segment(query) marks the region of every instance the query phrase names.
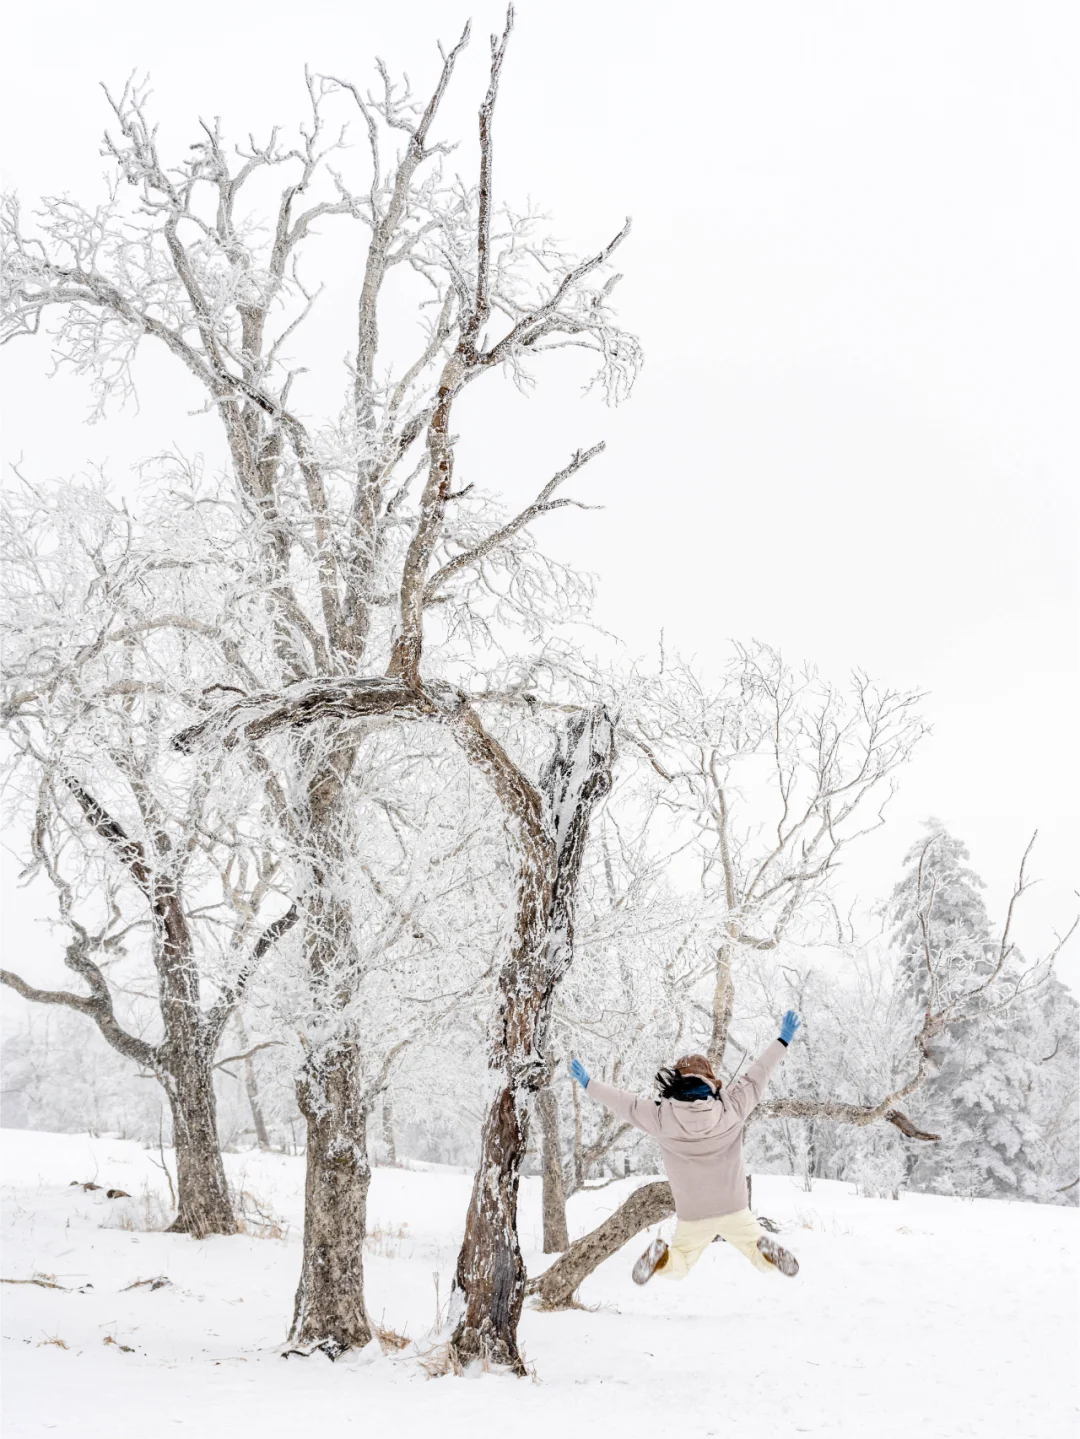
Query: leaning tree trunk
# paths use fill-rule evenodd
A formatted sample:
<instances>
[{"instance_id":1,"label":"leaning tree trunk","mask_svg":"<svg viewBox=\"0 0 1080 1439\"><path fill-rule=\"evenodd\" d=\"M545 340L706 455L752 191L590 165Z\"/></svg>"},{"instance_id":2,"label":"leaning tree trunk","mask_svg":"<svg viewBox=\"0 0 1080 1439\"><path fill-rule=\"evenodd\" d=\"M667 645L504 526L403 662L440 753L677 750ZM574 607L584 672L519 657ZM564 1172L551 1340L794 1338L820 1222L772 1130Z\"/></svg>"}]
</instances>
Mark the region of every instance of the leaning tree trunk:
<instances>
[{"instance_id":1,"label":"leaning tree trunk","mask_svg":"<svg viewBox=\"0 0 1080 1439\"><path fill-rule=\"evenodd\" d=\"M640 1187L603 1223L577 1241L541 1275L528 1281L526 1293L539 1295L541 1307L549 1309L572 1307L576 1290L583 1280L641 1230L670 1216L675 1210L670 1185L665 1181L655 1181ZM876 1113L875 1109L831 1101L780 1100L771 1102L761 1117L778 1117L790 1108L820 1110L827 1118L860 1124L871 1122ZM922 1141L934 1142L939 1136L921 1131L900 1111L888 1109L880 1117L893 1124L907 1137ZM759 1221L769 1232L776 1232L778 1226L770 1219L758 1216ZM747 1175L747 1205L752 1208L752 1180Z\"/></svg>"},{"instance_id":2,"label":"leaning tree trunk","mask_svg":"<svg viewBox=\"0 0 1080 1439\"><path fill-rule=\"evenodd\" d=\"M496 780L496 787L516 826L520 861L517 920L510 953L500 977L500 1003L490 1062L506 1076L490 1107L481 1134L481 1152L457 1264L455 1288L463 1304L450 1342L459 1364L479 1360L525 1372L517 1342L517 1328L524 1299L526 1277L517 1232L517 1200L520 1168L526 1145L529 1101L547 1078L543 1057L554 992L572 961L574 904L589 821L595 804L610 790L615 731L605 711L598 709L571 719L540 779L544 813L539 814L520 784ZM464 742L476 750L485 743L474 729ZM491 741L479 760L492 772Z\"/></svg>"},{"instance_id":3,"label":"leaning tree trunk","mask_svg":"<svg viewBox=\"0 0 1080 1439\"><path fill-rule=\"evenodd\" d=\"M576 1291L584 1279L641 1231L668 1218L675 1210L670 1185L665 1181L653 1181L635 1190L622 1205L599 1226L573 1244L541 1275L528 1281L527 1293L539 1295L540 1307L546 1309L574 1307Z\"/></svg>"},{"instance_id":4,"label":"leaning tree trunk","mask_svg":"<svg viewBox=\"0 0 1080 1439\"><path fill-rule=\"evenodd\" d=\"M565 1186L560 1143L558 1098L554 1090L549 1084L539 1091L536 1098L536 1107L542 1129L542 1204L543 1250L545 1254L560 1253L570 1247L567 1224Z\"/></svg>"},{"instance_id":5,"label":"leaning tree trunk","mask_svg":"<svg viewBox=\"0 0 1080 1439\"><path fill-rule=\"evenodd\" d=\"M167 1232L184 1233L200 1239L211 1234L235 1235L238 1227L229 1196L219 1144L212 1064L204 1043L193 1039L174 1051L163 1079L170 1106L178 1183L178 1213Z\"/></svg>"},{"instance_id":6,"label":"leaning tree trunk","mask_svg":"<svg viewBox=\"0 0 1080 1439\"><path fill-rule=\"evenodd\" d=\"M306 1060L297 1087L298 1102L307 1124L307 1151L302 1272L295 1299L290 1341L309 1350L319 1348L333 1359L348 1349L365 1347L373 1336L364 1300L363 1251L370 1172L367 1144L367 1112L361 1101L362 1092L355 1044L347 1040Z\"/></svg>"}]
</instances>

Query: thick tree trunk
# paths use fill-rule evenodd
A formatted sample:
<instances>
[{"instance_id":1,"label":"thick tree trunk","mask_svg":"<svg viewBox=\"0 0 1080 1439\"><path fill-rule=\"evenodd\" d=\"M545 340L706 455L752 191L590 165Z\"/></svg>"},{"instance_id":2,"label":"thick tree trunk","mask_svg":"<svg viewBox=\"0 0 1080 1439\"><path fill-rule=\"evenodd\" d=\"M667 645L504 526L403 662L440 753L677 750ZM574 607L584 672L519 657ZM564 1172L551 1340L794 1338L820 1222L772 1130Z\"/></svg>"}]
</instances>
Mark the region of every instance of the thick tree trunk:
<instances>
[{"instance_id":1,"label":"thick tree trunk","mask_svg":"<svg viewBox=\"0 0 1080 1439\"><path fill-rule=\"evenodd\" d=\"M528 1281L527 1293L538 1295L541 1307L547 1309L571 1308L576 1303L575 1292L583 1281L605 1260L612 1256L642 1230L667 1218L675 1211L670 1185L665 1181L654 1181L635 1190L621 1206L598 1227L572 1244L542 1275Z\"/></svg>"},{"instance_id":2,"label":"thick tree trunk","mask_svg":"<svg viewBox=\"0 0 1080 1439\"><path fill-rule=\"evenodd\" d=\"M362 1104L355 1046L348 1041L306 1063L297 1086L298 1103L307 1123L307 1155L302 1273L296 1294L290 1341L308 1350L319 1348L333 1359L350 1348L361 1348L372 1340L372 1331L364 1300L363 1251L370 1172L367 1148L367 1114Z\"/></svg>"},{"instance_id":3,"label":"thick tree trunk","mask_svg":"<svg viewBox=\"0 0 1080 1439\"><path fill-rule=\"evenodd\" d=\"M333 1360L346 1350L367 1346L373 1335L364 1297L363 1252L370 1170L366 1135L370 1109L357 1040L341 1013L353 998L359 972L350 907L339 897L335 876L349 864L341 808L359 745L354 741L337 743L308 785L309 839L312 861L307 899L306 959L313 983L321 989L325 1030L331 1035L305 1061L297 1081L297 1102L307 1124L305 1216L301 1274L296 1293L290 1340L307 1352L319 1348Z\"/></svg>"},{"instance_id":4,"label":"thick tree trunk","mask_svg":"<svg viewBox=\"0 0 1080 1439\"><path fill-rule=\"evenodd\" d=\"M525 1293L525 1273L516 1227L517 1199L521 1161L525 1153L527 1101L515 1102L514 1091L507 1085L496 1096L482 1130L480 1163L475 1178L454 1282L465 1303L451 1342L461 1364L477 1359L525 1373L517 1344L517 1328Z\"/></svg>"},{"instance_id":5,"label":"thick tree trunk","mask_svg":"<svg viewBox=\"0 0 1080 1439\"><path fill-rule=\"evenodd\" d=\"M178 1182L178 1213L168 1232L184 1233L200 1238L213 1234L235 1234L238 1227L229 1196L219 1144L212 1070L209 1058L202 1053L203 1046L194 1042L181 1050L164 1082L170 1105Z\"/></svg>"},{"instance_id":6,"label":"thick tree trunk","mask_svg":"<svg viewBox=\"0 0 1080 1439\"><path fill-rule=\"evenodd\" d=\"M546 1086L537 1093L536 1104L542 1131L542 1199L543 1253L562 1253L570 1246L566 1216L566 1199L560 1140L558 1099L552 1086Z\"/></svg>"},{"instance_id":7,"label":"thick tree trunk","mask_svg":"<svg viewBox=\"0 0 1080 1439\"><path fill-rule=\"evenodd\" d=\"M451 1341L458 1363L479 1360L525 1372L516 1339L526 1280L516 1228L519 1175L527 1138L529 1101L546 1079L544 1056L553 995L572 960L576 891L592 810L610 788L615 729L605 711L600 709L571 719L540 779L542 810L536 805L537 793L524 790L520 774L474 722L463 727L462 740L467 750L486 768L517 828L520 863L517 922L511 951L500 975L500 1005L491 1061L507 1077L487 1116L481 1138L481 1151L456 1272L456 1286L465 1303Z\"/></svg>"}]
</instances>

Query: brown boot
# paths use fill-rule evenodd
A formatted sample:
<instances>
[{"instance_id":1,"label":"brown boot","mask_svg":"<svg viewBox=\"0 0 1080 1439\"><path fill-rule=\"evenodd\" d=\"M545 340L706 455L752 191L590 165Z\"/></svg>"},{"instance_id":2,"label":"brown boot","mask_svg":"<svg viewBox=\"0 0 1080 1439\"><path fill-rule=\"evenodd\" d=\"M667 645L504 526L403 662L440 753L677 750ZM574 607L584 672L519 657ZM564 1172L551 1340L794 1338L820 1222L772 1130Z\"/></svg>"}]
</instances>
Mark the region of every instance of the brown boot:
<instances>
[{"instance_id":1,"label":"brown boot","mask_svg":"<svg viewBox=\"0 0 1080 1439\"><path fill-rule=\"evenodd\" d=\"M639 1285L643 1285L660 1269L666 1265L668 1257L668 1247L665 1241L658 1237L651 1243L649 1247L636 1261L632 1271L632 1280Z\"/></svg>"},{"instance_id":2,"label":"brown boot","mask_svg":"<svg viewBox=\"0 0 1080 1439\"><path fill-rule=\"evenodd\" d=\"M799 1271L798 1261L790 1252L783 1248L768 1236L762 1236L757 1243L757 1248L767 1262L773 1265L783 1274L788 1277L795 1277Z\"/></svg>"}]
</instances>

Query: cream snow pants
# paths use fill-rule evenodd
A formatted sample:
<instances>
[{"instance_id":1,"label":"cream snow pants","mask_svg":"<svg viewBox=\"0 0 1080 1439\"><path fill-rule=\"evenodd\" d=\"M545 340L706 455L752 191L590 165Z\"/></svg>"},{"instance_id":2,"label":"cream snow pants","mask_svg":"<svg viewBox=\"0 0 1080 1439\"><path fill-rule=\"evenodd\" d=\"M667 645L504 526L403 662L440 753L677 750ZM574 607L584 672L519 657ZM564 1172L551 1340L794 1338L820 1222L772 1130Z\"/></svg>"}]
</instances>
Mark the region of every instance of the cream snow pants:
<instances>
[{"instance_id":1,"label":"cream snow pants","mask_svg":"<svg viewBox=\"0 0 1080 1439\"><path fill-rule=\"evenodd\" d=\"M766 1234L749 1207L736 1212L697 1220L679 1220L669 1245L666 1262L656 1270L656 1277L682 1280L699 1260L707 1247L719 1235L754 1264L761 1272L778 1273L775 1265L769 1263L757 1248L757 1241Z\"/></svg>"}]
</instances>

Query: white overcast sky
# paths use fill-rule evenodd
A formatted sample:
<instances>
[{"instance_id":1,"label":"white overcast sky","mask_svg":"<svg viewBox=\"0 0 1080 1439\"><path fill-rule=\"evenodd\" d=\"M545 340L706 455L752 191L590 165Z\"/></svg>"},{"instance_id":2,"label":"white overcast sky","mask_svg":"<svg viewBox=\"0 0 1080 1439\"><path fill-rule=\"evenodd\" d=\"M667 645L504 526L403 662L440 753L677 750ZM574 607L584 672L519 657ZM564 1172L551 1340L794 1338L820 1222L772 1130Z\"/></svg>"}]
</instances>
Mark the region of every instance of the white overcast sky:
<instances>
[{"instance_id":1,"label":"white overcast sky","mask_svg":"<svg viewBox=\"0 0 1080 1439\"><path fill-rule=\"evenodd\" d=\"M596 247L630 214L635 228L619 259L621 316L643 339L647 365L629 403L614 413L557 378L525 402L496 387L463 414L463 471L526 499L576 447L606 437L610 448L575 491L604 510L550 517L543 540L601 577L600 620L640 653L658 640L710 664L729 637L764 639L840 678L855 664L896 685L925 687L934 734L906 776L888 828L867 847L849 881L867 894L887 892L921 819L933 813L965 839L999 917L1023 844L1039 828L1034 870L1043 877L1020 933L1032 955L1078 905L1077 375L1076 4L980 0L640 4L640 0L523 0L497 116L496 184L503 199L539 201L576 249ZM166 138L192 139L196 117L218 115L236 138L303 115L302 65L367 82L375 54L423 89L436 73L435 40L452 41L471 14L474 40L444 115L442 134L465 139L460 164L470 165L489 34L503 14L491 0L444 0L136 3L49 1L9 11L2 107L6 180L28 203L40 192L96 193L105 113L96 82L119 86L131 70L150 71ZM208 443L206 423L186 419L166 366L146 366L141 411L86 428L86 391L72 379L46 380L47 347L23 342L4 353L5 454L38 476L72 473L105 459L122 485L128 464L167 445ZM1073 945L1062 974L1077 985L1080 946Z\"/></svg>"}]
</instances>

